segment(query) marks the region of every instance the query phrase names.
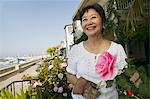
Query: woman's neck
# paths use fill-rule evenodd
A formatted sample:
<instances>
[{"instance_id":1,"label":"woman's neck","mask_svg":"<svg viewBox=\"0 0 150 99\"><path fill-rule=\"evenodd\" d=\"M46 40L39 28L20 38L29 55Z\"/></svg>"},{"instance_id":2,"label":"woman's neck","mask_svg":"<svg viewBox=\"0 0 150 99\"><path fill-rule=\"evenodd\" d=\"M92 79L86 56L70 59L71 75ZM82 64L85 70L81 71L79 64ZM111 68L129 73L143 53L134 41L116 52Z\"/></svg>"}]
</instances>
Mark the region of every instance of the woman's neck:
<instances>
[{"instance_id":1,"label":"woman's neck","mask_svg":"<svg viewBox=\"0 0 150 99\"><path fill-rule=\"evenodd\" d=\"M88 37L87 43L94 46L98 45L104 41L104 40L101 35L93 37Z\"/></svg>"},{"instance_id":2,"label":"woman's neck","mask_svg":"<svg viewBox=\"0 0 150 99\"><path fill-rule=\"evenodd\" d=\"M91 36L87 38L89 39L82 44L84 44L84 48L89 52L94 53L96 54L101 53L107 50L110 46L111 42L110 41L105 39L100 35L94 35L96 36Z\"/></svg>"}]
</instances>

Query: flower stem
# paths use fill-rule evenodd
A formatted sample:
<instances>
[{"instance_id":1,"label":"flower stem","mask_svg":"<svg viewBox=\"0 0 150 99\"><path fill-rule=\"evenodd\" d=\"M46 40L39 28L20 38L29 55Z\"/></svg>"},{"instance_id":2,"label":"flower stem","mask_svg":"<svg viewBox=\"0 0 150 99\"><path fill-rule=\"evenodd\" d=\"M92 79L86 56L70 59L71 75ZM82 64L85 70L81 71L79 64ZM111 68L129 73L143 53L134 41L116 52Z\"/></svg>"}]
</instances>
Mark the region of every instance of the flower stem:
<instances>
[{"instance_id":1,"label":"flower stem","mask_svg":"<svg viewBox=\"0 0 150 99\"><path fill-rule=\"evenodd\" d=\"M132 96L135 97L133 98L140 99L140 98L136 96Z\"/></svg>"}]
</instances>

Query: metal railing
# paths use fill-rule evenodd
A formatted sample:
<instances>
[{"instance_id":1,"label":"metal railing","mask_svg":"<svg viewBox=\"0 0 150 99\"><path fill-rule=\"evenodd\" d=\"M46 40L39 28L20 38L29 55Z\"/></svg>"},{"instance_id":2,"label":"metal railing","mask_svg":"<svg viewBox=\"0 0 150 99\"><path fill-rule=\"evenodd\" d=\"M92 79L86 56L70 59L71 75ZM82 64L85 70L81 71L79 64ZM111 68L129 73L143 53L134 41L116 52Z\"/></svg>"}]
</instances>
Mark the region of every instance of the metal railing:
<instances>
[{"instance_id":1,"label":"metal railing","mask_svg":"<svg viewBox=\"0 0 150 99\"><path fill-rule=\"evenodd\" d=\"M28 82L26 83L30 85L28 85L30 88L31 89L31 80L21 80L19 81L15 81L6 86L7 89L10 89L11 93L14 95L19 91L20 91L20 89L24 89L25 88L24 83L24 82ZM18 84L22 86L17 86L17 89L16 86L14 85L19 85L16 83L20 83L22 84ZM18 87L19 89L18 91ZM26 87L26 89L27 89L27 88ZM30 90L30 91L31 91L32 90Z\"/></svg>"},{"instance_id":2,"label":"metal railing","mask_svg":"<svg viewBox=\"0 0 150 99\"><path fill-rule=\"evenodd\" d=\"M9 84L5 87L3 88L7 88L12 94L13 95L14 95L15 97L16 93L20 94L22 88L23 91L27 91L28 88L30 89L28 91L30 91L30 96L29 94L30 98L31 99L32 99L32 98L34 95L32 91L32 80L36 80L36 81L39 79L33 79L31 80L25 80L13 81L13 82Z\"/></svg>"}]
</instances>

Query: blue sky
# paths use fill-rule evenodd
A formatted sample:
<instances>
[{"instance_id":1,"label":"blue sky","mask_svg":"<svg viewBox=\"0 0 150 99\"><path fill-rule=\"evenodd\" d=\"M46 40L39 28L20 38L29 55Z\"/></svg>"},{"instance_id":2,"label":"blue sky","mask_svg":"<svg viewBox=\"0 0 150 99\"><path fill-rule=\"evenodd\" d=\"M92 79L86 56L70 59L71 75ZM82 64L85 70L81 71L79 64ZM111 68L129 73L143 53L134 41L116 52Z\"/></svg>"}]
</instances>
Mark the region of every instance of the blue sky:
<instances>
[{"instance_id":1,"label":"blue sky","mask_svg":"<svg viewBox=\"0 0 150 99\"><path fill-rule=\"evenodd\" d=\"M14 56L18 55L22 56L23 55L37 55L41 54L48 48L55 44L59 44L61 40L65 39L65 35L64 26L72 23L72 17L75 12L81 1L82 0L0 0L0 57Z\"/></svg>"}]
</instances>

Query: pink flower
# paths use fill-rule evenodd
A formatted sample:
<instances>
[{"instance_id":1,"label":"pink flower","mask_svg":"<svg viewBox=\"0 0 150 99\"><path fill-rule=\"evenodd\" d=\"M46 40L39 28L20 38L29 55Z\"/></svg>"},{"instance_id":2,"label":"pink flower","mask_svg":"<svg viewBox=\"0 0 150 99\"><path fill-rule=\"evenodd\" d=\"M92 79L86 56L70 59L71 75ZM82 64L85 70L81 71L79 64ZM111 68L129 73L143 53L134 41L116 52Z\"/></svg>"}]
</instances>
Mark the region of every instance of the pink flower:
<instances>
[{"instance_id":1,"label":"pink flower","mask_svg":"<svg viewBox=\"0 0 150 99\"><path fill-rule=\"evenodd\" d=\"M68 86L70 90L71 89L74 87L73 84L70 83Z\"/></svg>"},{"instance_id":2,"label":"pink flower","mask_svg":"<svg viewBox=\"0 0 150 99\"><path fill-rule=\"evenodd\" d=\"M63 91L63 87L59 87L58 89L58 93L62 93Z\"/></svg>"},{"instance_id":3,"label":"pink flower","mask_svg":"<svg viewBox=\"0 0 150 99\"><path fill-rule=\"evenodd\" d=\"M60 66L61 68L66 67L67 67L67 63L63 62L65 63L61 63Z\"/></svg>"},{"instance_id":4,"label":"pink flower","mask_svg":"<svg viewBox=\"0 0 150 99\"><path fill-rule=\"evenodd\" d=\"M112 80L116 77L117 73L117 69L115 65L116 57L112 55L108 52L104 52L103 54L99 56L97 61L96 64L96 71L100 76L103 80Z\"/></svg>"}]
</instances>

